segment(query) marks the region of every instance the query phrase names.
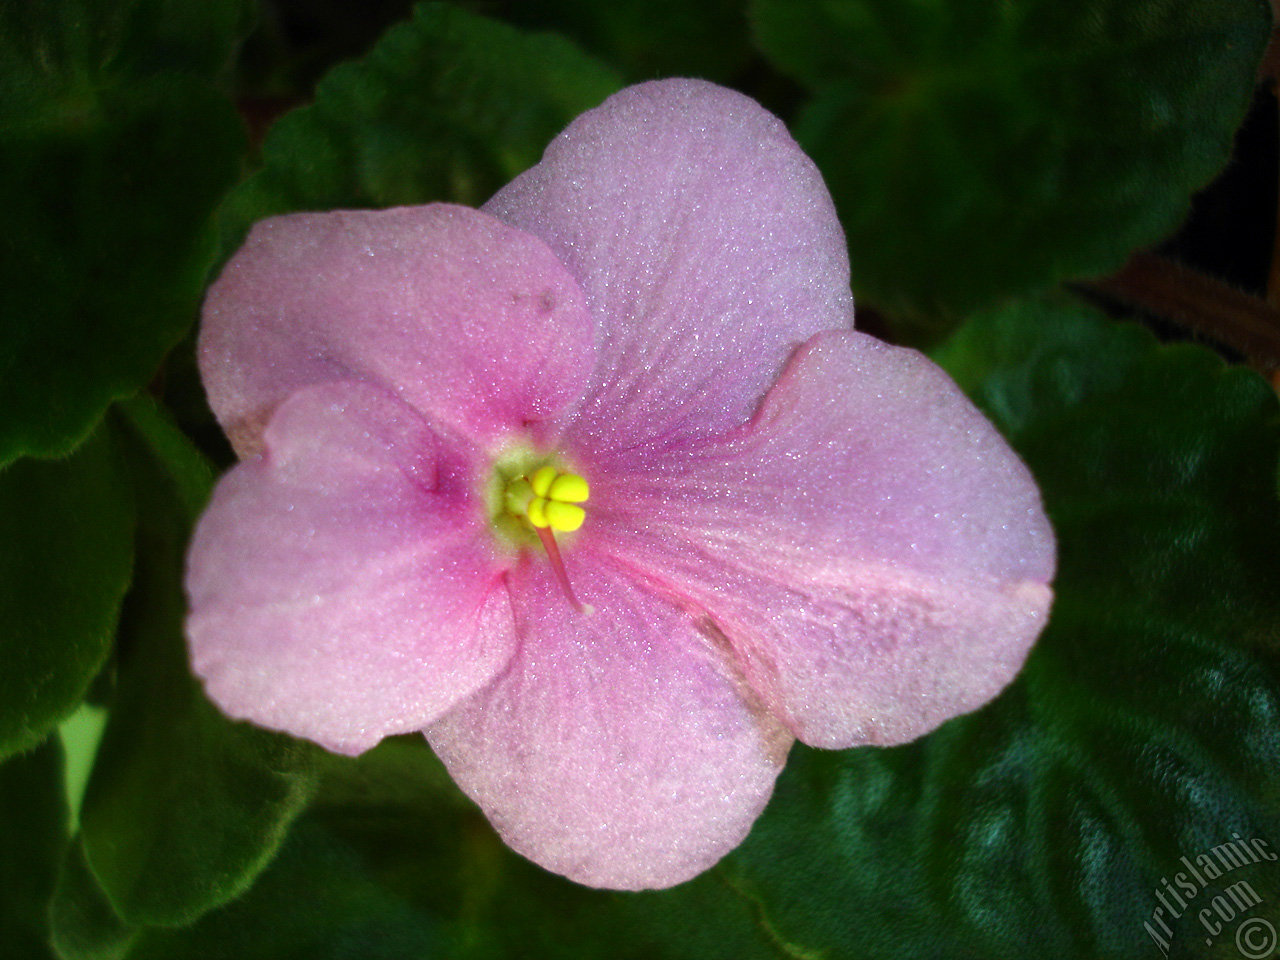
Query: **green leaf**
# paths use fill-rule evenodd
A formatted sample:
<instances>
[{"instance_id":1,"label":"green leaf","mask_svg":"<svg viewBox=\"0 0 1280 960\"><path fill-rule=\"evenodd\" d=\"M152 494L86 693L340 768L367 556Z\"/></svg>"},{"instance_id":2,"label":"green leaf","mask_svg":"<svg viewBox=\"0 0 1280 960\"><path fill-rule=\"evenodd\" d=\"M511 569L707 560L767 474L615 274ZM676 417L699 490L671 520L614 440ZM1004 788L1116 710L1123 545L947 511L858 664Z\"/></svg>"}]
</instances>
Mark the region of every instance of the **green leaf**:
<instances>
[{"instance_id":1,"label":"green leaf","mask_svg":"<svg viewBox=\"0 0 1280 960\"><path fill-rule=\"evenodd\" d=\"M730 865L745 889L756 891L777 931L828 956L1136 958L1158 949L1145 928L1183 864L1234 837L1280 839L1280 670L1280 565L1276 473L1280 426L1276 397L1261 379L1192 346L1162 347L1137 327L1115 325L1085 307L1053 302L1022 305L972 319L938 356L1004 432L1036 475L1058 535L1060 564L1052 618L1019 679L994 703L905 748L827 753L797 747L768 810ZM1280 892L1280 871L1265 860L1204 884L1173 928L1171 956L1205 956L1205 934L1195 914L1234 881L1247 880L1268 903ZM1218 949L1234 949L1230 927Z\"/></svg>"},{"instance_id":2,"label":"green leaf","mask_svg":"<svg viewBox=\"0 0 1280 960\"><path fill-rule=\"evenodd\" d=\"M71 831L78 832L80 810L89 776L106 721L107 715L105 709L86 700L80 707L59 725L58 733L65 756L64 780L66 797L69 807Z\"/></svg>"},{"instance_id":3,"label":"green leaf","mask_svg":"<svg viewBox=\"0 0 1280 960\"><path fill-rule=\"evenodd\" d=\"M183 931L148 931L134 960L177 960L195 955L211 960L272 960L283 955L343 959L355 951L378 960L418 960L422 957L647 960L654 957L702 958L719 955L742 960L773 960L779 955L754 922L757 909L713 873L670 893L631 895L585 888L545 872L515 854L499 840L476 807L459 792L420 736L393 738L358 759L325 756L322 789L285 844L279 856L249 893Z\"/></svg>"},{"instance_id":4,"label":"green leaf","mask_svg":"<svg viewBox=\"0 0 1280 960\"><path fill-rule=\"evenodd\" d=\"M56 739L51 738L35 752L15 757L0 765L0 943L4 944L6 960L48 960L53 956L47 944L46 908L53 892L57 868L67 844L68 813L62 786L63 755Z\"/></svg>"},{"instance_id":5,"label":"green leaf","mask_svg":"<svg viewBox=\"0 0 1280 960\"><path fill-rule=\"evenodd\" d=\"M112 4L92 3L87 8L102 18L99 32L113 37L118 46L115 56L131 64L144 65L150 71L169 71L191 73L214 80L230 72L240 40L248 33L257 15L257 5L251 0L219 0L194 4L186 0L118 0Z\"/></svg>"},{"instance_id":6,"label":"green leaf","mask_svg":"<svg viewBox=\"0 0 1280 960\"><path fill-rule=\"evenodd\" d=\"M119 917L128 925L181 925L244 892L270 861L312 791L311 749L286 737L229 720L205 699L187 666L183 626L185 608L182 591L183 553L194 511L203 503L210 473L196 452L148 401L135 400L126 405L119 430L132 455L140 513L137 575L122 616L117 692L80 814L87 863Z\"/></svg>"},{"instance_id":7,"label":"green leaf","mask_svg":"<svg viewBox=\"0 0 1280 960\"><path fill-rule=\"evenodd\" d=\"M124 960L141 932L125 924L115 911L86 862L82 837L70 846L62 865L49 911L52 944L61 960Z\"/></svg>"},{"instance_id":8,"label":"green leaf","mask_svg":"<svg viewBox=\"0 0 1280 960\"><path fill-rule=\"evenodd\" d=\"M443 4L419 5L412 20L389 31L363 60L336 68L318 86L314 105L293 112L276 123L263 147L264 168L235 191L224 206L224 251L231 253L255 219L292 211L447 201L476 206L520 172L537 161L548 142L577 114L601 101L620 86L616 75L555 35L529 35Z\"/></svg>"},{"instance_id":9,"label":"green leaf","mask_svg":"<svg viewBox=\"0 0 1280 960\"><path fill-rule=\"evenodd\" d=\"M82 440L113 399L133 393L153 376L163 356L191 323L215 248L210 214L235 175L245 139L230 101L215 89L209 76L228 60L247 8L242 0L211 0L195 4L170 0L35 0L0 6L0 202L7 220L0 248L0 464L22 454L47 456L66 453Z\"/></svg>"},{"instance_id":10,"label":"green leaf","mask_svg":"<svg viewBox=\"0 0 1280 960\"><path fill-rule=\"evenodd\" d=\"M439 934L458 946L440 953L451 956L622 960L626 958L679 957L697 960L710 956L771 960L775 955L754 922L755 909L713 872L679 888L679 893L627 894L586 888L545 871L511 851L494 832L478 808L459 791L421 737L393 738L357 760L329 757L321 791L308 817L353 853L361 875L375 880L387 893L438 923Z\"/></svg>"},{"instance_id":11,"label":"green leaf","mask_svg":"<svg viewBox=\"0 0 1280 960\"><path fill-rule=\"evenodd\" d=\"M536 4L515 0L501 5L503 17L524 27L554 30L563 33L609 63L617 65L635 82L666 76L699 77L727 84L743 71L751 56L745 0L703 0L695 4L684 0L613 0L605 4L594 0L545 0Z\"/></svg>"},{"instance_id":12,"label":"green leaf","mask_svg":"<svg viewBox=\"0 0 1280 960\"><path fill-rule=\"evenodd\" d=\"M1112 271L1136 247L1159 241L1185 216L1190 198L1227 160L1234 131L1248 106L1259 60L1269 35L1272 14L1265 0L1085 0L1073 4L1050 0L948 2L944 0L752 0L753 21L761 46L775 64L816 92L795 131L824 173L848 235L856 295L886 311L916 321L959 316L980 305L1047 287L1059 279Z\"/></svg>"},{"instance_id":13,"label":"green leaf","mask_svg":"<svg viewBox=\"0 0 1280 960\"><path fill-rule=\"evenodd\" d=\"M132 438L144 445L144 449L133 448L138 455L152 461L162 472L162 478L150 477L150 482L161 481L165 496L176 501L166 507L177 512L165 518L182 529L188 528L205 507L211 494L215 478L213 467L201 452L176 426L162 407L148 394L140 394L121 403L118 408Z\"/></svg>"},{"instance_id":14,"label":"green leaf","mask_svg":"<svg viewBox=\"0 0 1280 960\"><path fill-rule=\"evenodd\" d=\"M312 824L304 823L295 831L272 866L249 896L209 916L188 931L150 931L131 960L185 960L196 955L203 960L275 960L282 957L304 957L316 960L393 960L459 956L449 938L441 935L431 918L413 909L363 873L359 859L346 845Z\"/></svg>"},{"instance_id":15,"label":"green leaf","mask_svg":"<svg viewBox=\"0 0 1280 960\"><path fill-rule=\"evenodd\" d=\"M66 460L20 460L0 470L0 757L36 746L77 707L109 653L123 597L131 579L134 516L127 475L119 451L101 429Z\"/></svg>"}]
</instances>

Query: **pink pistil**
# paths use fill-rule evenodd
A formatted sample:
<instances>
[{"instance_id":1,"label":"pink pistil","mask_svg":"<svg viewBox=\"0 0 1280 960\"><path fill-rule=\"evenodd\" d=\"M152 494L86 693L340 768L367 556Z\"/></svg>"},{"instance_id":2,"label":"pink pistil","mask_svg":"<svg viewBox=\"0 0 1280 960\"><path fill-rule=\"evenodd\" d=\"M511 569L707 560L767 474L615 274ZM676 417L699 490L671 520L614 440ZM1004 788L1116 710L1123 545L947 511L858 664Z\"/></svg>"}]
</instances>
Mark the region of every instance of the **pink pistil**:
<instances>
[{"instance_id":1,"label":"pink pistil","mask_svg":"<svg viewBox=\"0 0 1280 960\"><path fill-rule=\"evenodd\" d=\"M571 587L558 545L550 528L546 527L536 527L534 528L546 551L552 568L570 604L580 613L593 613L593 608L580 602Z\"/></svg>"}]
</instances>

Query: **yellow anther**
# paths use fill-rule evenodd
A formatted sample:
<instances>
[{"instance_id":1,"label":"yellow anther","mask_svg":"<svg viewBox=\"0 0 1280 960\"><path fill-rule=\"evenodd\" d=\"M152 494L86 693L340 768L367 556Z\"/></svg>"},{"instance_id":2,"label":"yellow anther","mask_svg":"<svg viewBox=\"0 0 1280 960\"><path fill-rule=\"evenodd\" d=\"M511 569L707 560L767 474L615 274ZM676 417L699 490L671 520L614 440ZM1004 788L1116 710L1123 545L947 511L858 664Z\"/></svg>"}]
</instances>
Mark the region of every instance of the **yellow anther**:
<instances>
[{"instance_id":1,"label":"yellow anther","mask_svg":"<svg viewBox=\"0 0 1280 960\"><path fill-rule=\"evenodd\" d=\"M525 513L530 523L536 527L548 527L550 524L546 513L546 509L548 502L545 498L537 497L528 503Z\"/></svg>"},{"instance_id":2,"label":"yellow anther","mask_svg":"<svg viewBox=\"0 0 1280 960\"><path fill-rule=\"evenodd\" d=\"M556 477L549 487L548 492L544 495L549 499L566 503L580 503L589 500L589 487L587 481L579 475L565 473Z\"/></svg>"},{"instance_id":3,"label":"yellow anther","mask_svg":"<svg viewBox=\"0 0 1280 960\"><path fill-rule=\"evenodd\" d=\"M547 521L547 525L558 531L569 532L579 529L585 520L585 511L577 505L556 500L546 500L543 512Z\"/></svg>"},{"instance_id":4,"label":"yellow anther","mask_svg":"<svg viewBox=\"0 0 1280 960\"><path fill-rule=\"evenodd\" d=\"M585 502L589 496L589 486L585 479L575 474L561 473L552 466L543 466L527 477L517 477L508 483L504 497L505 507L513 516L525 518L533 527L569 532L579 529L585 520L585 511L575 504Z\"/></svg>"},{"instance_id":5,"label":"yellow anther","mask_svg":"<svg viewBox=\"0 0 1280 960\"><path fill-rule=\"evenodd\" d=\"M589 485L584 477L562 471L543 460L543 466L533 468L538 461L533 451L515 450L496 463L492 480L486 488L486 506L494 532L513 547L522 547L529 543L529 533L533 532L545 551L547 560L571 606L582 615L592 613L594 608L579 601L572 588L555 532L569 533L581 529L587 513L579 504L589 500Z\"/></svg>"},{"instance_id":6,"label":"yellow anther","mask_svg":"<svg viewBox=\"0 0 1280 960\"><path fill-rule=\"evenodd\" d=\"M535 494L539 497L547 497L553 483L559 474L555 468L550 466L543 466L536 471L530 479L531 486Z\"/></svg>"}]
</instances>

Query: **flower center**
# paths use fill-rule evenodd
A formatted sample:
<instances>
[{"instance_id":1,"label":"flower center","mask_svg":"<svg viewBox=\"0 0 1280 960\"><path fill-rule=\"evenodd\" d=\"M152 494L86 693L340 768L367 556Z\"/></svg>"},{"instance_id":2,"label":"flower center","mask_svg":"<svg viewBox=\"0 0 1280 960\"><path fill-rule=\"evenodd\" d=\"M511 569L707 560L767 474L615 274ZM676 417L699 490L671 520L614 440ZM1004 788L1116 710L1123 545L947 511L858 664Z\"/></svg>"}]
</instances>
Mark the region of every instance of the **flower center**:
<instances>
[{"instance_id":1,"label":"flower center","mask_svg":"<svg viewBox=\"0 0 1280 960\"><path fill-rule=\"evenodd\" d=\"M507 484L504 496L504 506L511 515L525 519L535 528L547 528L570 533L580 528L585 519L585 510L577 505L589 499L588 481L576 474L558 471L555 467L547 465L537 469L530 477L518 476Z\"/></svg>"},{"instance_id":2,"label":"flower center","mask_svg":"<svg viewBox=\"0 0 1280 960\"><path fill-rule=\"evenodd\" d=\"M499 466L494 477L501 486L491 489L498 496L490 501L494 528L509 537L513 535L524 537L531 531L541 543L564 594L574 608L583 613L593 612L591 607L580 602L572 590L554 532L573 532L581 527L587 515L580 505L589 499L589 485L583 477L544 463L533 470L526 456L518 454L514 459Z\"/></svg>"}]
</instances>

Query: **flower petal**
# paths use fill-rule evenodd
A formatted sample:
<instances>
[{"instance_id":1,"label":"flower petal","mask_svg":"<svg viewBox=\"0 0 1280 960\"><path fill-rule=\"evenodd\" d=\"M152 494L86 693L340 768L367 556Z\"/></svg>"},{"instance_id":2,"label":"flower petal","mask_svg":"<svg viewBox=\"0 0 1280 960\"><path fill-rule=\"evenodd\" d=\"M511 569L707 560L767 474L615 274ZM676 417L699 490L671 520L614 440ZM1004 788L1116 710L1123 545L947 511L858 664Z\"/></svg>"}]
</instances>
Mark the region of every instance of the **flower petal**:
<instances>
[{"instance_id":1,"label":"flower petal","mask_svg":"<svg viewBox=\"0 0 1280 960\"><path fill-rule=\"evenodd\" d=\"M661 589L687 598L706 611L732 644L752 685L801 740L822 747L904 742L988 701L1013 678L1048 616L1055 543L1032 477L999 435L941 370L919 354L854 333L818 335L795 357L751 424L723 441L633 476L600 478L593 486L593 547L624 556Z\"/></svg>"},{"instance_id":2,"label":"flower petal","mask_svg":"<svg viewBox=\"0 0 1280 960\"><path fill-rule=\"evenodd\" d=\"M587 885L627 889L661 888L681 882L709 867L740 842L765 804L792 739L768 713L750 708L740 695L741 684L726 672L728 660L684 610L636 587L625 572L576 551L567 560L576 591L597 610L585 616L572 609L543 562L532 561L512 573L512 596L521 647L509 667L492 685L427 730L427 736L459 785L478 802L508 845L541 865Z\"/></svg>"},{"instance_id":3,"label":"flower petal","mask_svg":"<svg viewBox=\"0 0 1280 960\"><path fill-rule=\"evenodd\" d=\"M717 435L749 418L793 349L818 330L851 328L853 315L845 241L821 175L776 118L742 94L697 80L666 80L630 87L575 120L548 148L542 161L498 193L484 208L505 221L543 238L581 285L601 334L599 365L571 433L576 445L600 462L625 453L636 463L655 445Z\"/></svg>"},{"instance_id":4,"label":"flower petal","mask_svg":"<svg viewBox=\"0 0 1280 960\"><path fill-rule=\"evenodd\" d=\"M335 383L301 390L278 407L263 436L264 451L225 475L197 528L189 554L187 584L191 609L187 627L193 665L212 699L231 715L310 739L339 752L358 754L388 734L420 729L490 679L508 661L515 643L509 605L489 537L482 526L465 457L445 449L418 414L388 393L367 384Z\"/></svg>"},{"instance_id":5,"label":"flower petal","mask_svg":"<svg viewBox=\"0 0 1280 960\"><path fill-rule=\"evenodd\" d=\"M429 417L479 441L553 415L578 396L593 366L592 328L578 286L541 241L476 210L437 204L422 207L291 215L260 221L211 289L204 306L200 345L201 374L214 411L242 457L256 451L262 428L276 405L301 386L334 380L368 380L386 387Z\"/></svg>"}]
</instances>

